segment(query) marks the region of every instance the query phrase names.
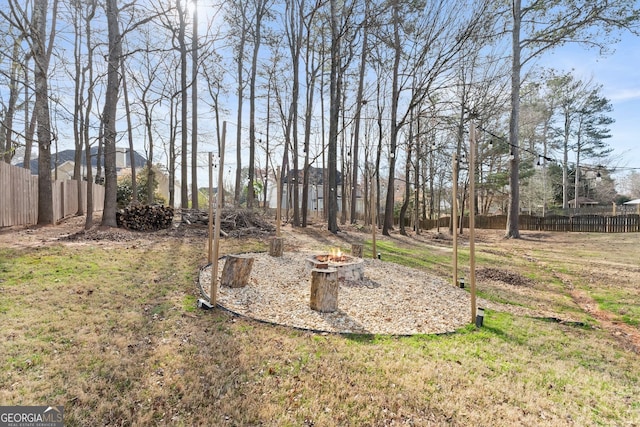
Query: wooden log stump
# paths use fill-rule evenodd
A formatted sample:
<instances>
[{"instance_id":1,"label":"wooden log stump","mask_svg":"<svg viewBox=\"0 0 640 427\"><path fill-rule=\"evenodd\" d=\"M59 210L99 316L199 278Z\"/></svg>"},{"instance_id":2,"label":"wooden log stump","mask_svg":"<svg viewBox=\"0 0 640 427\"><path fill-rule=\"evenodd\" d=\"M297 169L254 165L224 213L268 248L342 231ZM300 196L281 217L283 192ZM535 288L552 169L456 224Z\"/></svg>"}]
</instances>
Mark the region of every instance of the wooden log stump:
<instances>
[{"instance_id":1,"label":"wooden log stump","mask_svg":"<svg viewBox=\"0 0 640 427\"><path fill-rule=\"evenodd\" d=\"M311 285L310 308L320 312L333 312L337 310L338 302L338 290L339 286L337 269L333 268L319 269L315 268L311 270Z\"/></svg>"},{"instance_id":2,"label":"wooden log stump","mask_svg":"<svg viewBox=\"0 0 640 427\"><path fill-rule=\"evenodd\" d=\"M246 286L248 283L254 261L254 258L246 256L228 255L223 269L220 282L221 286L227 286L231 288L238 288Z\"/></svg>"},{"instance_id":3,"label":"wooden log stump","mask_svg":"<svg viewBox=\"0 0 640 427\"><path fill-rule=\"evenodd\" d=\"M269 251L269 255L273 257L282 257L283 253L283 246L284 238L280 237L274 237L270 242Z\"/></svg>"},{"instance_id":4,"label":"wooden log stump","mask_svg":"<svg viewBox=\"0 0 640 427\"><path fill-rule=\"evenodd\" d=\"M363 257L363 244L359 243L352 243L351 248L351 256L361 258Z\"/></svg>"}]
</instances>

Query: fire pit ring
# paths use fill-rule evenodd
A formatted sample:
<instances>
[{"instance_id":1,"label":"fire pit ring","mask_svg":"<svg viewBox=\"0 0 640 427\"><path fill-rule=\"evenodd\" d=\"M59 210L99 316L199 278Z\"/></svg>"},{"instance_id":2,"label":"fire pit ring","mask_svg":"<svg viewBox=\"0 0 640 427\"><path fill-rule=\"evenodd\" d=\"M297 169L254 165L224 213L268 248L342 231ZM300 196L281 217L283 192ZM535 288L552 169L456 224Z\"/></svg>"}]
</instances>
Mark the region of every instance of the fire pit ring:
<instances>
[{"instance_id":1,"label":"fire pit ring","mask_svg":"<svg viewBox=\"0 0 640 427\"><path fill-rule=\"evenodd\" d=\"M316 268L320 269L333 268L337 270L339 281L361 281L364 277L364 260L360 258L352 257L348 255L341 255L337 256L329 254L318 254L310 257L306 259L306 267L308 271Z\"/></svg>"}]
</instances>

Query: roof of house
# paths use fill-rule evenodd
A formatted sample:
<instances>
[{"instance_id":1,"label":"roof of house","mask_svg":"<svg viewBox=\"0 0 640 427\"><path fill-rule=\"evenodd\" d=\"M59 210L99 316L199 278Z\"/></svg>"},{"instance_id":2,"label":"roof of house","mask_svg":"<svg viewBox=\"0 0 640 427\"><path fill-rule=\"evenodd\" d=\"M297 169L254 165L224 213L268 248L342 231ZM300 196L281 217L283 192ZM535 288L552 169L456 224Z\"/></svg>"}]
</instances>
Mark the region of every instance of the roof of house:
<instances>
[{"instance_id":1,"label":"roof of house","mask_svg":"<svg viewBox=\"0 0 640 427\"><path fill-rule=\"evenodd\" d=\"M51 169L58 167L68 161L70 162L74 162L75 156L75 149L67 149L51 154ZM143 168L146 164L146 158L134 151L135 164L136 168ZM32 174L38 174L38 158L30 160L30 169ZM91 147L91 161L92 167L96 167L97 165L96 159L98 150L97 147ZM129 164L129 156L130 150L127 148L119 148L117 149L126 152L127 164ZM82 163L81 161L82 166L86 166L86 157L84 149L81 156ZM23 167L23 163L20 163L16 166Z\"/></svg>"}]
</instances>

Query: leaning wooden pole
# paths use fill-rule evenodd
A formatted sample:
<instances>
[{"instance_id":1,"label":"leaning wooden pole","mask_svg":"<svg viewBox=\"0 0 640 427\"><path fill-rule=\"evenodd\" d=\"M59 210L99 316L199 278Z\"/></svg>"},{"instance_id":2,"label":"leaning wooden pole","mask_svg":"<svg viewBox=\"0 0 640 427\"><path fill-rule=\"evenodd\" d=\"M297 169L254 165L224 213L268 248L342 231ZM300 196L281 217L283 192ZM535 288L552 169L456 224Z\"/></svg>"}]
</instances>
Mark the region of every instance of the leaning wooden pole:
<instances>
[{"instance_id":1,"label":"leaning wooden pole","mask_svg":"<svg viewBox=\"0 0 640 427\"><path fill-rule=\"evenodd\" d=\"M452 265L453 271L453 285L458 287L458 252L457 254L458 246L457 235L458 231L457 222L457 184L458 180L457 161L457 156L454 151L452 166L452 213L451 215L453 239Z\"/></svg>"},{"instance_id":2,"label":"leaning wooden pole","mask_svg":"<svg viewBox=\"0 0 640 427\"><path fill-rule=\"evenodd\" d=\"M475 123L471 120L469 146L469 207L470 211L469 216L469 242L470 274L469 278L470 282L471 304L471 322L473 325L476 321L476 285L475 262L475 206L476 202L475 197L475 165L476 135Z\"/></svg>"},{"instance_id":3,"label":"leaning wooden pole","mask_svg":"<svg viewBox=\"0 0 640 427\"><path fill-rule=\"evenodd\" d=\"M222 192L224 191L220 184L223 182L224 161L226 130L226 120L223 123L221 143L219 156L218 173L218 190L216 196L216 211L214 236L213 255L211 273L210 296L210 304L215 307L217 303L217 281L218 269L219 247L220 229L222 205Z\"/></svg>"}]
</instances>

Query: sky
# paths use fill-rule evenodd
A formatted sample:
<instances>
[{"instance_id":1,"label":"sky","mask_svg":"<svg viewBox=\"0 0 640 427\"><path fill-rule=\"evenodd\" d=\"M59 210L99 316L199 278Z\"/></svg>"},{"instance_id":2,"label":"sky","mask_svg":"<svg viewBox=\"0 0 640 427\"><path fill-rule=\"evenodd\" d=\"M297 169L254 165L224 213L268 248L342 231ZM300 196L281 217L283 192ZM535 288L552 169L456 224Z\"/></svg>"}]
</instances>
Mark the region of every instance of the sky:
<instances>
[{"instance_id":1,"label":"sky","mask_svg":"<svg viewBox=\"0 0 640 427\"><path fill-rule=\"evenodd\" d=\"M610 127L612 136L608 142L613 149L611 165L617 167L619 172L625 174L632 170L640 171L640 151L638 129L640 114L640 36L624 34L619 44L614 45L615 52L602 58L598 51L588 49L578 46L566 46L549 53L539 60L536 64L547 67L552 67L560 71L569 71L574 70L575 75L583 80L593 78L594 84L602 84L602 94L612 102L613 110L609 115L616 120Z\"/></svg>"}]
</instances>

